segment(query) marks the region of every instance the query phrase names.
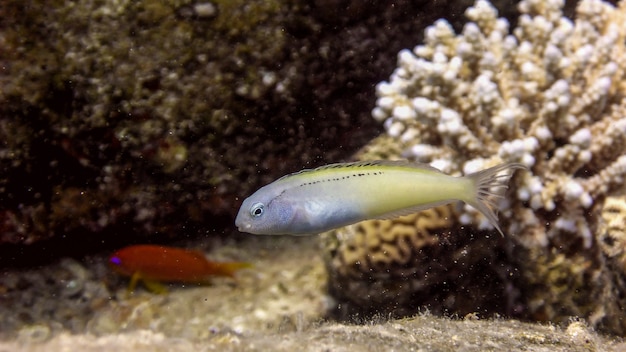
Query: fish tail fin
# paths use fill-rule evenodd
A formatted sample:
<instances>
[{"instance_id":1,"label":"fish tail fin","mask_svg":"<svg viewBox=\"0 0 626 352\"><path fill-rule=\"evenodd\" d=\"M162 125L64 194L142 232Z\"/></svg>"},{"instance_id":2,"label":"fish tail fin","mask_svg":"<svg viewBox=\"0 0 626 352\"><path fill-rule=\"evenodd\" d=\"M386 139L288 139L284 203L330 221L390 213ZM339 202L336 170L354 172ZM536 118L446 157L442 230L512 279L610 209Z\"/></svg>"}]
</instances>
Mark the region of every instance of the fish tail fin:
<instances>
[{"instance_id":1,"label":"fish tail fin","mask_svg":"<svg viewBox=\"0 0 626 352\"><path fill-rule=\"evenodd\" d=\"M248 268L254 266L250 263L246 262L222 262L224 263L219 263L219 270L218 270L220 275L231 277L234 277L235 272L236 272L241 269Z\"/></svg>"},{"instance_id":2,"label":"fish tail fin","mask_svg":"<svg viewBox=\"0 0 626 352\"><path fill-rule=\"evenodd\" d=\"M474 188L474 194L464 201L482 213L503 237L504 235L498 223L496 213L497 209L496 200L504 197L504 193L508 187L508 181L516 169L527 169L523 164L510 162L512 163L505 163L467 175L467 178L473 180Z\"/></svg>"}]
</instances>

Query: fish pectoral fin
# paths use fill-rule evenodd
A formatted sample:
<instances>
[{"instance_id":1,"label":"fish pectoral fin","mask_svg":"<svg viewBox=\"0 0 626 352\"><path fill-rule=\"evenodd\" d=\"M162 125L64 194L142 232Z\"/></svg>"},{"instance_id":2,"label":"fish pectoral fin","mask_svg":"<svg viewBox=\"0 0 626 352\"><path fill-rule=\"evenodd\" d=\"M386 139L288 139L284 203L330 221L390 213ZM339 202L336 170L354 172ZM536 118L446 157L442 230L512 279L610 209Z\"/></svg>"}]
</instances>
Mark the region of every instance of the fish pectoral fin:
<instances>
[{"instance_id":1,"label":"fish pectoral fin","mask_svg":"<svg viewBox=\"0 0 626 352\"><path fill-rule=\"evenodd\" d=\"M148 279L142 276L141 272L137 270L131 277L129 284L127 288L126 295L127 297L133 294L138 282L141 281L148 290L153 293L159 294L163 294L167 293L167 288L155 280Z\"/></svg>"},{"instance_id":2,"label":"fish pectoral fin","mask_svg":"<svg viewBox=\"0 0 626 352\"><path fill-rule=\"evenodd\" d=\"M166 294L168 291L166 287L159 282L154 280L146 279L144 278L142 281L146 288L151 292L157 294Z\"/></svg>"},{"instance_id":3,"label":"fish pectoral fin","mask_svg":"<svg viewBox=\"0 0 626 352\"><path fill-rule=\"evenodd\" d=\"M128 296L135 292L134 291L136 287L138 281L142 279L141 277L141 273L138 271L136 272L134 272L129 282L126 292L126 296Z\"/></svg>"}]
</instances>

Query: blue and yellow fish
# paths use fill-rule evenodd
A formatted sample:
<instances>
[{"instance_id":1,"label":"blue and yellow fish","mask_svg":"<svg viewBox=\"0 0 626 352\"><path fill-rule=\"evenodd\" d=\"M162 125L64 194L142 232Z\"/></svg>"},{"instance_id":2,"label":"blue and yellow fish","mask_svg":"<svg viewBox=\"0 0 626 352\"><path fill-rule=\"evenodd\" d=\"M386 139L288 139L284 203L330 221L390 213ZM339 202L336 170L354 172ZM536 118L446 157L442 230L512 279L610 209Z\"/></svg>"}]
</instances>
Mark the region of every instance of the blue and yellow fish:
<instances>
[{"instance_id":1,"label":"blue and yellow fish","mask_svg":"<svg viewBox=\"0 0 626 352\"><path fill-rule=\"evenodd\" d=\"M287 175L260 189L243 201L235 222L240 231L255 234L290 234L294 235L315 234L369 219L388 219L456 201L463 201L480 211L499 232L503 234L492 209L495 205L493 198L502 197L500 190L506 188L509 179L515 169L526 169L520 163L507 163L461 177L453 177L425 164L410 163L405 161L366 161L360 162L332 164Z\"/></svg>"}]
</instances>

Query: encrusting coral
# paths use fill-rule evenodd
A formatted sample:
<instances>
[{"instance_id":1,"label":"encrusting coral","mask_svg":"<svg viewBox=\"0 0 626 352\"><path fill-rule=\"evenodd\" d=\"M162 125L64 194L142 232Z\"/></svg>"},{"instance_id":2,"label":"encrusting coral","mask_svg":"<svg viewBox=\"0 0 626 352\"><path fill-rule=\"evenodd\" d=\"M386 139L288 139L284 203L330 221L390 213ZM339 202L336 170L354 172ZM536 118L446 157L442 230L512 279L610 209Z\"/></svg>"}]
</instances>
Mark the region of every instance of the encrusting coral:
<instances>
[{"instance_id":1,"label":"encrusting coral","mask_svg":"<svg viewBox=\"0 0 626 352\"><path fill-rule=\"evenodd\" d=\"M307 165L321 164L347 156L371 139L381 128L369 118L366 105L353 102L373 100L373 93L368 87L379 79L374 75L393 66L392 60L371 60L359 52L397 51L411 33L398 28L415 6L409 2L395 7L376 5L379 10L347 11L352 19L338 30L318 17L320 8L304 2L255 0L184 1L124 1L110 0L79 3L11 0L2 2L0 69L0 208L0 253L11 244L29 247L43 240L64 247L66 239L80 239L86 246L69 246L79 254L86 247L112 246L110 242L130 240L202 236L232 227L232 217L244 195L284 174ZM326 2L320 6L335 14L343 2ZM46 254L54 258L62 253L47 246ZM0 254L0 264L11 261L8 255Z\"/></svg>"},{"instance_id":2,"label":"encrusting coral","mask_svg":"<svg viewBox=\"0 0 626 352\"><path fill-rule=\"evenodd\" d=\"M453 175L467 174L504 162L521 162L530 169L513 176L507 196L499 202L500 224L507 236L499 246L520 274L513 296L518 295L510 311L521 317L544 320L562 320L572 316L585 316L593 325L618 333L626 332L621 308L625 307L622 272L615 276L606 263L612 259L603 254L599 244L601 212L605 199L619 190L626 175L626 18L626 2L616 6L597 0L584 0L578 3L575 22L562 15L563 0L527 0L519 3L520 15L517 26L510 34L508 20L498 17L496 9L487 1L479 0L464 13L469 21L458 36L446 20L439 20L425 31L425 44L398 53L398 66L388 81L377 85L378 98L372 116L383 123L401 157L429 164ZM463 227L471 233L493 230L491 226L475 209L465 206L454 209L459 214L448 219L451 233Z\"/></svg>"},{"instance_id":3,"label":"encrusting coral","mask_svg":"<svg viewBox=\"0 0 626 352\"><path fill-rule=\"evenodd\" d=\"M181 1L128 1L110 0L81 2L8 0L2 2L0 73L0 194L0 264L11 260L1 252L12 244L28 247L43 241L63 246L65 240L84 239L86 246L70 246L79 253L86 247L112 246L112 241L143 240L158 241L185 236L193 237L232 229L232 220L243 197L280 176L305 167L311 167L346 158L381 131L382 127L369 117L369 103L375 98L371 85L395 65L391 55L412 42L415 32L450 10L465 8L468 0L451 0L445 8L434 2L401 1L390 7L386 2L246 0ZM46 245L50 256L62 255ZM372 60L371 53L382 54Z\"/></svg>"}]
</instances>

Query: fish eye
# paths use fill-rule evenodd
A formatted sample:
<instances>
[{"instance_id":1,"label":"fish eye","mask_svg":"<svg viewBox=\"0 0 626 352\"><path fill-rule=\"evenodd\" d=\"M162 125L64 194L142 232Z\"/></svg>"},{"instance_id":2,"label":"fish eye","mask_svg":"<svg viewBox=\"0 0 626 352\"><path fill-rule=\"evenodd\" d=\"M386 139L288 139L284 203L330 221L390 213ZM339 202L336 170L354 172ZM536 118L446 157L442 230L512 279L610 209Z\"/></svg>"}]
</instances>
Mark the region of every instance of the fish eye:
<instances>
[{"instance_id":1,"label":"fish eye","mask_svg":"<svg viewBox=\"0 0 626 352\"><path fill-rule=\"evenodd\" d=\"M264 204L260 203L256 203L251 207L250 212L251 216L255 217L259 217L263 214L264 210Z\"/></svg>"}]
</instances>

